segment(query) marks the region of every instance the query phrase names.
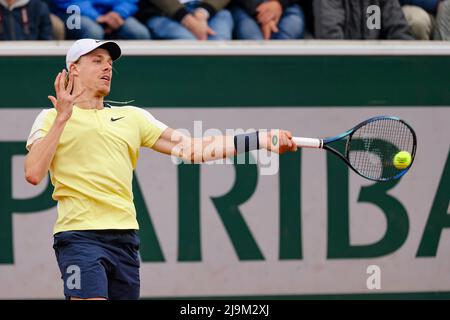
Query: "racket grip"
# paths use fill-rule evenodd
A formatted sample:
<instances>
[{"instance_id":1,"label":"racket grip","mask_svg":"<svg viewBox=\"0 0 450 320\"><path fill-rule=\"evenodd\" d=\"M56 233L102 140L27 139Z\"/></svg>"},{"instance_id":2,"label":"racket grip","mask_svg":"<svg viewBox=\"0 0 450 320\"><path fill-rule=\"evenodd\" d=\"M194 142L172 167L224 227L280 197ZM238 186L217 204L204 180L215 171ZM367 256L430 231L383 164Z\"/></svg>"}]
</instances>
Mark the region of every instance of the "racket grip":
<instances>
[{"instance_id":1,"label":"racket grip","mask_svg":"<svg viewBox=\"0 0 450 320\"><path fill-rule=\"evenodd\" d=\"M298 147L307 148L322 148L323 146L323 141L322 139L310 138L297 137L293 137L292 140L296 143Z\"/></svg>"}]
</instances>

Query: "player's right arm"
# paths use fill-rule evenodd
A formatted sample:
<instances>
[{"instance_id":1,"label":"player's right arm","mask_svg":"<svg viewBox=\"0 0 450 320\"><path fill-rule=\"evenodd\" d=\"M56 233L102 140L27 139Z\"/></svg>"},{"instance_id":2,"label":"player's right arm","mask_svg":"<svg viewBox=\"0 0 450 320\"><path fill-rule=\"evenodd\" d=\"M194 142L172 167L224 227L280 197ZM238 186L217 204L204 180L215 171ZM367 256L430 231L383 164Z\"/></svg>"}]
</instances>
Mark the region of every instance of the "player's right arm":
<instances>
[{"instance_id":1,"label":"player's right arm","mask_svg":"<svg viewBox=\"0 0 450 320\"><path fill-rule=\"evenodd\" d=\"M69 80L66 88L65 84L66 72L65 70L58 74L55 80L55 88L57 99L53 96L48 97L57 111L57 114L52 126L44 137L37 140L29 147L29 152L26 157L24 167L26 180L33 185L39 184L46 175L56 151L60 138L67 122L70 118L72 113L75 100L84 92L82 91L75 95L71 94L73 86L73 76L69 74Z\"/></svg>"}]
</instances>

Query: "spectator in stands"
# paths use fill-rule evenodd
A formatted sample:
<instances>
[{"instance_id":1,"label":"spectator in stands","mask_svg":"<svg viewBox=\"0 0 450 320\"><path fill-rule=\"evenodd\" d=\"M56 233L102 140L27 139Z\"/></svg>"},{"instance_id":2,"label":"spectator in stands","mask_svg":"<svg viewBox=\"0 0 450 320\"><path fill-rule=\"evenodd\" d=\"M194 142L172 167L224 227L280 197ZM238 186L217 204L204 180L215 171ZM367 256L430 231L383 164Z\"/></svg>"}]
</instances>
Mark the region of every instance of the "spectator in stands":
<instances>
[{"instance_id":1,"label":"spectator in stands","mask_svg":"<svg viewBox=\"0 0 450 320\"><path fill-rule=\"evenodd\" d=\"M132 16L137 12L137 0L123 0L119 1L113 0L87 0L83 1L71 0L53 0L56 12L65 22L69 17L71 11L66 9L71 6L77 6L81 15L80 19L81 23L79 28L74 28L66 23L66 34L69 39L91 38L96 39L136 39L145 40L151 37L148 29Z\"/></svg>"},{"instance_id":2,"label":"spectator in stands","mask_svg":"<svg viewBox=\"0 0 450 320\"><path fill-rule=\"evenodd\" d=\"M436 40L450 40L450 0L446 0L444 1L440 1L439 5L438 6L436 20L436 25L433 38Z\"/></svg>"},{"instance_id":3,"label":"spectator in stands","mask_svg":"<svg viewBox=\"0 0 450 320\"><path fill-rule=\"evenodd\" d=\"M312 5L313 0L294 0L295 3L299 4L304 14L305 18L305 27L304 38L307 39L313 39L314 37L314 21Z\"/></svg>"},{"instance_id":4,"label":"spectator in stands","mask_svg":"<svg viewBox=\"0 0 450 320\"><path fill-rule=\"evenodd\" d=\"M53 34L53 38L56 40L65 40L65 26L63 21L56 15L52 13L50 13L50 18L52 26Z\"/></svg>"},{"instance_id":5,"label":"spectator in stands","mask_svg":"<svg viewBox=\"0 0 450 320\"><path fill-rule=\"evenodd\" d=\"M315 37L319 39L382 39L413 40L407 23L398 0L313 0L313 7L315 22ZM368 19L373 17L374 12L372 15L368 13L368 6L376 5L380 10L379 18L380 22L379 26L369 28L368 23Z\"/></svg>"},{"instance_id":6,"label":"spectator in stands","mask_svg":"<svg viewBox=\"0 0 450 320\"><path fill-rule=\"evenodd\" d=\"M64 40L65 38L65 30L64 23L58 16L53 13L53 1L51 0L42 0L48 5L50 12L50 20L52 25L53 35L54 40Z\"/></svg>"},{"instance_id":7,"label":"spectator in stands","mask_svg":"<svg viewBox=\"0 0 450 320\"><path fill-rule=\"evenodd\" d=\"M402 5L402 9L408 24L410 28L411 33L415 39L420 40L428 40L432 39L432 34L434 22L434 16L436 12L439 0L400 0L400 4Z\"/></svg>"},{"instance_id":8,"label":"spectator in stands","mask_svg":"<svg viewBox=\"0 0 450 320\"><path fill-rule=\"evenodd\" d=\"M305 17L302 8L292 0L235 0L231 10L233 16L235 28L234 29L234 36L237 39L252 40L280 40L299 39L304 37L305 25Z\"/></svg>"},{"instance_id":9,"label":"spectator in stands","mask_svg":"<svg viewBox=\"0 0 450 320\"><path fill-rule=\"evenodd\" d=\"M178 0L141 0L140 4L140 8L137 15L140 20L147 25L153 36L158 39L185 40L228 40L232 39L233 21L230 11L224 9L231 0L206 0L200 1Z\"/></svg>"},{"instance_id":10,"label":"spectator in stands","mask_svg":"<svg viewBox=\"0 0 450 320\"><path fill-rule=\"evenodd\" d=\"M50 20L48 6L40 0L0 0L0 40L52 40L52 26Z\"/></svg>"},{"instance_id":11,"label":"spectator in stands","mask_svg":"<svg viewBox=\"0 0 450 320\"><path fill-rule=\"evenodd\" d=\"M440 40L445 39L450 40L449 30L450 26L450 12L448 11L450 7L450 0L445 1L439 0L400 0L402 7L404 13L412 34L417 40L429 40L433 39Z\"/></svg>"}]
</instances>

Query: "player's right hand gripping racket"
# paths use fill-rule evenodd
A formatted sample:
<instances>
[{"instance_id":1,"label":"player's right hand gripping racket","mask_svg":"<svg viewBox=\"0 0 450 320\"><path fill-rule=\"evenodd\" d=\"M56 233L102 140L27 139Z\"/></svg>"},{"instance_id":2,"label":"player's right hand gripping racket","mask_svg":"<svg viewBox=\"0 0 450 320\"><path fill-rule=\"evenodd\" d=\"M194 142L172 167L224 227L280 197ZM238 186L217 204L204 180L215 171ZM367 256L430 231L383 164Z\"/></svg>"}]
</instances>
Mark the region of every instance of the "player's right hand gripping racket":
<instances>
[{"instance_id":1,"label":"player's right hand gripping racket","mask_svg":"<svg viewBox=\"0 0 450 320\"><path fill-rule=\"evenodd\" d=\"M367 120L361 123L344 133L338 136L321 139L313 138L293 137L293 141L300 147L324 149L333 153L343 160L351 169L361 176L368 179L376 181L388 181L399 178L405 174L410 168L414 160L417 141L415 132L406 122L396 117L386 116L378 116ZM396 154L401 151L407 151L411 156L411 162L406 168L395 166L393 161ZM335 143L344 140L345 150L343 154L329 145Z\"/></svg>"}]
</instances>

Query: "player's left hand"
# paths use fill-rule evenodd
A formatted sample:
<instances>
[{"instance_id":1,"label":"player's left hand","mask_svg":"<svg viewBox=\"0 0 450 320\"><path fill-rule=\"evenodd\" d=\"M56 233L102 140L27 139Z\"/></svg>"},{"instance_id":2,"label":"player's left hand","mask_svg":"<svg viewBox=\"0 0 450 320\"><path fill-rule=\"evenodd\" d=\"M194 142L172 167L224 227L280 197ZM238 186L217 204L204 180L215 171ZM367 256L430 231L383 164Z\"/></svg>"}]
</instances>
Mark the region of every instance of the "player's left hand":
<instances>
[{"instance_id":1,"label":"player's left hand","mask_svg":"<svg viewBox=\"0 0 450 320\"><path fill-rule=\"evenodd\" d=\"M297 151L297 146L292 139L292 135L290 131L274 129L266 132L260 132L259 138L261 147L262 147L270 151L282 154L288 151L293 151L293 152Z\"/></svg>"}]
</instances>

